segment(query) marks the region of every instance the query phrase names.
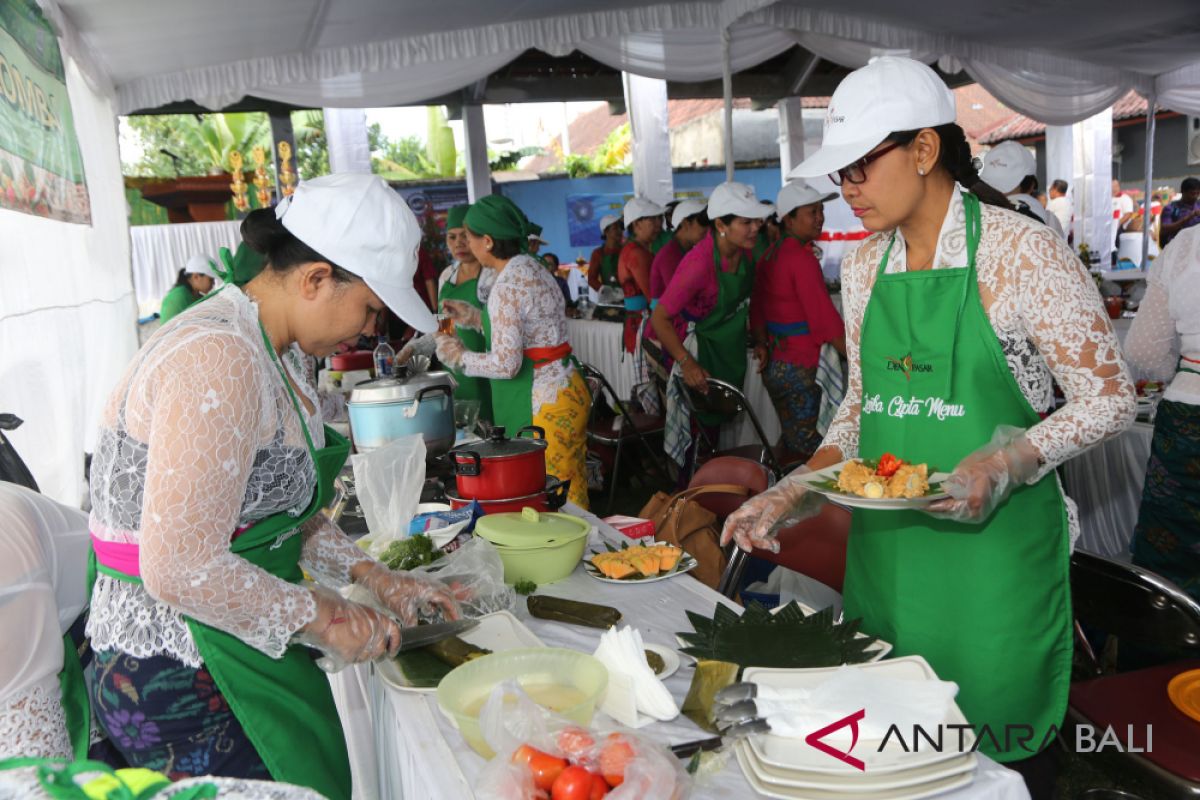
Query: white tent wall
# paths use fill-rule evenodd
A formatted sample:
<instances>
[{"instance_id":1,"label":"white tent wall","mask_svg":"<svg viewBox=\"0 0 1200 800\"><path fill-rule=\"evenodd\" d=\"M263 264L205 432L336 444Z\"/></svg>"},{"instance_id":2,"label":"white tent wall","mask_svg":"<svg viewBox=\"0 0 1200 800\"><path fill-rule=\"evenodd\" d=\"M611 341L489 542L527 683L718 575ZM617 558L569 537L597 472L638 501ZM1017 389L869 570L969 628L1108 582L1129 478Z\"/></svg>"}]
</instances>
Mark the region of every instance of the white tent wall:
<instances>
[{"instance_id":1,"label":"white tent wall","mask_svg":"<svg viewBox=\"0 0 1200 800\"><path fill-rule=\"evenodd\" d=\"M1112 111L1110 107L1071 127L1076 142L1074 155L1075 161L1075 243L1086 242L1090 250L1101 258L1100 266L1105 269L1110 268L1109 259L1114 244L1112 211L1113 205L1111 185L1112 173Z\"/></svg>"},{"instance_id":2,"label":"white tent wall","mask_svg":"<svg viewBox=\"0 0 1200 800\"><path fill-rule=\"evenodd\" d=\"M140 317L158 311L163 297L175 283L178 272L192 255L202 254L216 260L221 246L235 251L241 240L239 220L230 221L136 226L130 228L133 280Z\"/></svg>"},{"instance_id":3,"label":"white tent wall","mask_svg":"<svg viewBox=\"0 0 1200 800\"><path fill-rule=\"evenodd\" d=\"M92 211L92 225L70 224L0 209L0 237L6 244L0 251L0 409L22 417L26 423L9 437L46 495L75 506L83 498L83 454L93 449L100 410L136 348L135 301L131 282L129 236L117 139L115 108L111 97L98 93L83 79L74 59L64 50L67 86L84 165Z\"/></svg>"},{"instance_id":4,"label":"white tent wall","mask_svg":"<svg viewBox=\"0 0 1200 800\"><path fill-rule=\"evenodd\" d=\"M631 126L632 150L632 164L634 193L661 205L670 202L674 196L669 133L667 85L665 80L640 76L626 72L623 76L626 102Z\"/></svg>"}]
</instances>

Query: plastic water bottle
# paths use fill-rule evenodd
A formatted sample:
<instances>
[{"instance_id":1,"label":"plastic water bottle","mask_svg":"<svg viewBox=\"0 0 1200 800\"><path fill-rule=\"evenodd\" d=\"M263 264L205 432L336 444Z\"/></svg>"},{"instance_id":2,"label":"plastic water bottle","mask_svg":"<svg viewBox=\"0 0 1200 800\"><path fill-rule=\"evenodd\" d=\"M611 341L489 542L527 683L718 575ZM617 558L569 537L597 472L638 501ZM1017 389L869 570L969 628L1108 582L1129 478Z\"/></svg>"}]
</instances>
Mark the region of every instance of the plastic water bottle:
<instances>
[{"instance_id":1,"label":"plastic water bottle","mask_svg":"<svg viewBox=\"0 0 1200 800\"><path fill-rule=\"evenodd\" d=\"M373 359L375 368L376 378L380 379L394 376L394 372L395 352L385 336L380 336L376 347L373 352Z\"/></svg>"}]
</instances>

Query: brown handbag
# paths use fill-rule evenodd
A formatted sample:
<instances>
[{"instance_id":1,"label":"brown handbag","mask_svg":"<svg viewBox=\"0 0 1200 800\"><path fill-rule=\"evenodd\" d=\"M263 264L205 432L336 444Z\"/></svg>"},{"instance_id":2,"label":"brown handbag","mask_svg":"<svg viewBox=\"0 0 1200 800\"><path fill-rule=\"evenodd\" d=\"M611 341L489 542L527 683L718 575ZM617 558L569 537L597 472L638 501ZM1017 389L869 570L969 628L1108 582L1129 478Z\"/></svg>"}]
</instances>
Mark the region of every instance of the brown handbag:
<instances>
[{"instance_id":1,"label":"brown handbag","mask_svg":"<svg viewBox=\"0 0 1200 800\"><path fill-rule=\"evenodd\" d=\"M723 493L747 496L751 493L747 487L731 484L713 484L693 488L671 495L661 492L656 493L638 515L642 518L654 520L655 528L655 539L681 548L698 560L698 566L689 574L711 588L716 589L726 566L726 557L720 545L720 529L715 515L694 500L696 496L709 493Z\"/></svg>"}]
</instances>

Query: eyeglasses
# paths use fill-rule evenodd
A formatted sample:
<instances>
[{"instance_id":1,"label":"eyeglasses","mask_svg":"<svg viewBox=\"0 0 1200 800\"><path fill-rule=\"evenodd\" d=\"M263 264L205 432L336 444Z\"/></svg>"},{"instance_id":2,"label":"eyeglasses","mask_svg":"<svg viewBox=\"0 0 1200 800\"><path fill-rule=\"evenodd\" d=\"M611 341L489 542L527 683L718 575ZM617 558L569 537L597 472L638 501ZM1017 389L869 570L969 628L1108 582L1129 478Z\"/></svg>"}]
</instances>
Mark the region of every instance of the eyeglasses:
<instances>
[{"instance_id":1,"label":"eyeglasses","mask_svg":"<svg viewBox=\"0 0 1200 800\"><path fill-rule=\"evenodd\" d=\"M829 178L837 186L841 186L845 180L852 184L863 184L866 179L866 166L884 155L901 146L902 142L893 142L884 148L868 154L833 173L829 174Z\"/></svg>"}]
</instances>

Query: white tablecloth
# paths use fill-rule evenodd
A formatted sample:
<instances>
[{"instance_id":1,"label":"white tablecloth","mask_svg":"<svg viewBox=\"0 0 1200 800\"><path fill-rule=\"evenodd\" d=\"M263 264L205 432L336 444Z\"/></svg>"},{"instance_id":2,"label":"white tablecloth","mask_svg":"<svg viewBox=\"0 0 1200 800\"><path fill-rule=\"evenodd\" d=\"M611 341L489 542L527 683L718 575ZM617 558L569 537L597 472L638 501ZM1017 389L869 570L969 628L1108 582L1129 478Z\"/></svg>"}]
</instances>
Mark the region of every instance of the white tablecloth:
<instances>
[{"instance_id":1,"label":"white tablecloth","mask_svg":"<svg viewBox=\"0 0 1200 800\"><path fill-rule=\"evenodd\" d=\"M612 322L574 319L568 321L568 333L573 351L577 358L601 371L621 398L628 398L637 379L632 355L624 352L622 336L623 325ZM780 422L760 376L756 371L757 362L748 353L748 368L743 390L767 437L769 443L776 443L781 433ZM759 439L748 416L743 414L738 419L722 428L719 447L726 448L759 443Z\"/></svg>"},{"instance_id":2,"label":"white tablecloth","mask_svg":"<svg viewBox=\"0 0 1200 800\"><path fill-rule=\"evenodd\" d=\"M363 715L343 722L352 729L350 740L352 760L357 764L375 761L378 767L378 785L356 787L355 797L410 798L414 800L468 800L473 797L472 784L486 762L471 750L437 708L434 694L398 692L373 676L369 680L369 701L376 751L365 759L352 752L369 738L362 729ZM642 585L614 585L590 579L580 567L568 579L543 588L540 593L611 605L624 613L624 622L638 627L645 641L677 648L674 633L690 629L684 612L689 609L709 613L716 602L732 603L688 576ZM1019 775L981 756L976 779L970 787L941 797L947 800L1027 800L1029 796ZM545 644L592 652L597 645L601 631L530 618L521 602L515 613ZM732 754L722 771L694 788L692 798L744 798L758 796L748 787ZM661 742L675 744L711 736L683 716L670 723L655 723L641 731ZM368 668L359 667L357 673L348 670L333 678L340 705L362 706L360 678ZM683 702L693 673L684 666L665 683L678 702ZM621 535L585 512L568 505L567 510L590 520L601 534L617 542Z\"/></svg>"},{"instance_id":3,"label":"white tablecloth","mask_svg":"<svg viewBox=\"0 0 1200 800\"><path fill-rule=\"evenodd\" d=\"M1138 515L1153 432L1152 424L1138 422L1122 434L1086 451L1063 465L1064 489L1079 507L1080 534L1076 547L1096 554L1125 561L1130 560L1129 549Z\"/></svg>"}]
</instances>

